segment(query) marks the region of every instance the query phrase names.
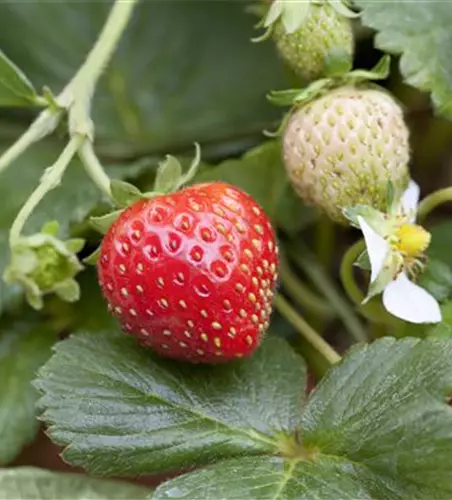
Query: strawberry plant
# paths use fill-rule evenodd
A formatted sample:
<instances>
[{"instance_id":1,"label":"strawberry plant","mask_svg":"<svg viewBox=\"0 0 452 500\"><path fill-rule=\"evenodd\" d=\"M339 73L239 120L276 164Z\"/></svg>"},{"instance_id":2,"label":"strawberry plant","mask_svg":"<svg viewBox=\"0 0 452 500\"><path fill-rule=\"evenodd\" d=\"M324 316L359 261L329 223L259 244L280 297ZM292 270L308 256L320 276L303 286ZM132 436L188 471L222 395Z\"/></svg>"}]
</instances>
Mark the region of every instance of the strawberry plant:
<instances>
[{"instance_id":1,"label":"strawberry plant","mask_svg":"<svg viewBox=\"0 0 452 500\"><path fill-rule=\"evenodd\" d=\"M75 2L7 2L0 6L0 270L0 499L332 499L444 499L452 496L452 390L452 297L450 140L452 136L452 10L448 2L301 1L215 2L119 1Z\"/></svg>"}]
</instances>

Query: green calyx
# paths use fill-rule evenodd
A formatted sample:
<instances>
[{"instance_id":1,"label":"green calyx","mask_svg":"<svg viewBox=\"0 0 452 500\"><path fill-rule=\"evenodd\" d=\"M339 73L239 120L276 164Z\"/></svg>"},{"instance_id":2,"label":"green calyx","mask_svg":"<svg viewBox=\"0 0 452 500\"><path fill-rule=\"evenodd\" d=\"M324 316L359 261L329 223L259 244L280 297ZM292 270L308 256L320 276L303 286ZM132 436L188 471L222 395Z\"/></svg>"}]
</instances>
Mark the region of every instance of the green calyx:
<instances>
[{"instance_id":1,"label":"green calyx","mask_svg":"<svg viewBox=\"0 0 452 500\"><path fill-rule=\"evenodd\" d=\"M370 70L351 70L342 56L340 52L336 54L332 54L327 66L327 77L316 81L302 89L291 89L279 91L271 91L267 97L269 101L276 105L283 106L291 106L300 107L334 89L345 85L356 86L374 80L383 80L387 78L389 74L391 60L389 55L384 55L380 60L375 67Z\"/></svg>"},{"instance_id":2,"label":"green calyx","mask_svg":"<svg viewBox=\"0 0 452 500\"><path fill-rule=\"evenodd\" d=\"M365 84L370 88L372 80L383 80L388 77L390 69L391 57L386 54L380 60L371 70L361 70L363 69L352 70L348 58L341 52L333 52L330 55L326 68L326 77L315 81L303 88L299 89L289 89L278 91L272 91L267 95L267 99L273 104L279 106L290 106L294 108L300 108L341 86L348 86L359 87ZM291 114L289 112L283 119L281 124L276 132L266 132L266 135L273 137L281 135L285 129Z\"/></svg>"},{"instance_id":3,"label":"green calyx","mask_svg":"<svg viewBox=\"0 0 452 500\"><path fill-rule=\"evenodd\" d=\"M358 217L364 218L377 233L387 234L394 226L394 218L400 204L400 200L409 183L409 176L401 179L397 182L387 180L385 194L385 202L378 209L372 206L359 204L352 206L347 206L342 209L343 214L353 227L360 229ZM380 209L384 211L382 213Z\"/></svg>"},{"instance_id":4,"label":"green calyx","mask_svg":"<svg viewBox=\"0 0 452 500\"><path fill-rule=\"evenodd\" d=\"M121 212L121 211L137 201L145 199L150 199L160 195L167 194L178 190L182 186L188 183L193 179L197 172L200 164L201 153L199 144L195 143L195 155L186 173L184 173L180 162L175 156L167 155L164 161L159 164L154 183L153 190L148 192L142 192L135 186L129 183L118 180L112 180L110 186L113 200L119 210L108 215L109 226ZM99 225L94 224L95 229L99 229ZM106 230L104 225L101 232L105 232ZM105 216L101 218L107 220ZM117 214L115 218L113 214Z\"/></svg>"},{"instance_id":5,"label":"green calyx","mask_svg":"<svg viewBox=\"0 0 452 500\"><path fill-rule=\"evenodd\" d=\"M265 30L261 36L251 39L255 42L259 42L269 38L271 35L275 26L280 22L285 34L292 34L301 28L309 17L311 8L315 6L330 5L339 14L345 17L350 18L357 17L357 14L348 7L348 2L344 0L307 0L303 1L279 0L274 0L270 2L263 2L252 7L250 11L262 17L256 27Z\"/></svg>"},{"instance_id":6,"label":"green calyx","mask_svg":"<svg viewBox=\"0 0 452 500\"><path fill-rule=\"evenodd\" d=\"M11 250L11 262L4 274L4 281L8 283L19 283L24 289L27 301L34 309L41 309L43 305L43 295L54 293L67 302L73 302L78 300L80 293L78 283L73 279L83 268L76 255L84 246L84 239L70 239L64 242L56 237L58 230L58 223L54 221L44 225L40 233L20 238Z\"/></svg>"},{"instance_id":7,"label":"green calyx","mask_svg":"<svg viewBox=\"0 0 452 500\"><path fill-rule=\"evenodd\" d=\"M110 186L113 200L118 209L101 216L90 218L90 225L98 232L105 236L111 226L126 208L140 200L147 200L162 195L171 193L177 191L184 185L193 180L199 168L201 156L200 146L196 142L195 147L195 156L191 162L185 173L180 162L175 156L167 155L164 161L158 167L152 191L144 192L140 191L137 187L127 182L116 180L112 180ZM91 265L96 265L101 250L97 249L83 261Z\"/></svg>"}]
</instances>

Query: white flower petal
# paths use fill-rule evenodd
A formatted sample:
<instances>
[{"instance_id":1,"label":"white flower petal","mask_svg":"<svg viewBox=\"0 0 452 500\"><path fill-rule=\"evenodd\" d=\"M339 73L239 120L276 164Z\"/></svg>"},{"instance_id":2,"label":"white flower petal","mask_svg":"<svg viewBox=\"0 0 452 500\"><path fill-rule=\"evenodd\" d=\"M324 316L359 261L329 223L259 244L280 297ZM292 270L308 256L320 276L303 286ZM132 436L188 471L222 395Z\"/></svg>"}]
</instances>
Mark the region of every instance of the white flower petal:
<instances>
[{"instance_id":1,"label":"white flower petal","mask_svg":"<svg viewBox=\"0 0 452 500\"><path fill-rule=\"evenodd\" d=\"M395 316L412 323L436 323L441 321L442 317L439 305L435 298L422 288L410 280L405 273L401 273L396 280L391 282L385 289L383 293L383 304L388 311Z\"/></svg>"},{"instance_id":2,"label":"white flower petal","mask_svg":"<svg viewBox=\"0 0 452 500\"><path fill-rule=\"evenodd\" d=\"M408 187L403 194L400 201L400 205L404 213L408 215L411 222L414 222L416 218L417 208L419 202L420 192L420 188L418 184L414 181L410 180Z\"/></svg>"},{"instance_id":3,"label":"white flower petal","mask_svg":"<svg viewBox=\"0 0 452 500\"><path fill-rule=\"evenodd\" d=\"M363 217L358 216L357 219L364 236L364 237L371 266L371 282L374 281L382 269L384 262L389 250L389 245L385 239L373 230Z\"/></svg>"}]
</instances>

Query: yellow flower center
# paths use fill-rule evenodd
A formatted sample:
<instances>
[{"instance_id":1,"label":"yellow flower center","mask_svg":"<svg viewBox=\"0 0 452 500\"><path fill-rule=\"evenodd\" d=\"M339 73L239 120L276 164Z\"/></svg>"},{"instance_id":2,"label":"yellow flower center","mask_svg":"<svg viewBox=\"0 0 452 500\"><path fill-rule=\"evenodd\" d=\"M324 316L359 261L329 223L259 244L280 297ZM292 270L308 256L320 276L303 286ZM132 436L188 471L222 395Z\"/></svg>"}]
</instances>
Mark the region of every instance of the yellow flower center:
<instances>
[{"instance_id":1,"label":"yellow flower center","mask_svg":"<svg viewBox=\"0 0 452 500\"><path fill-rule=\"evenodd\" d=\"M412 258L422 255L429 245L431 238L431 234L422 227L423 226L412 224L403 224L397 229L396 234L397 239L394 244L394 249L410 258Z\"/></svg>"}]
</instances>

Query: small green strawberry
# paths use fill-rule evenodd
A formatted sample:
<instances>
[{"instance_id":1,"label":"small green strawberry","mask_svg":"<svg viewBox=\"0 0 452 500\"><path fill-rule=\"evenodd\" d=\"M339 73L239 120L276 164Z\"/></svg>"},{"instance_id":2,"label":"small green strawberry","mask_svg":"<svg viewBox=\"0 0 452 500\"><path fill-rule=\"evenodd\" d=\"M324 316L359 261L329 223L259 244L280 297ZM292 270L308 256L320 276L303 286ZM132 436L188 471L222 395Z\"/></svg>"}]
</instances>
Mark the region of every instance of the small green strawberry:
<instances>
[{"instance_id":1,"label":"small green strawberry","mask_svg":"<svg viewBox=\"0 0 452 500\"><path fill-rule=\"evenodd\" d=\"M386 206L389 182L399 194L407 186L409 178L408 165L410 154L408 129L404 121L402 109L387 92L373 88L360 88L350 85L345 85L311 100L292 112L283 134L283 152L285 165L294 189L307 203L319 206L335 221L343 223L347 222L342 212L344 207L363 204L382 210Z\"/></svg>"},{"instance_id":2,"label":"small green strawberry","mask_svg":"<svg viewBox=\"0 0 452 500\"><path fill-rule=\"evenodd\" d=\"M312 81L325 75L330 57L340 51L345 58L352 59L354 50L353 33L350 19L340 14L329 4L311 5L305 24L293 33L287 34L281 21L276 23L272 36L281 57L296 74L304 81Z\"/></svg>"},{"instance_id":3,"label":"small green strawberry","mask_svg":"<svg viewBox=\"0 0 452 500\"><path fill-rule=\"evenodd\" d=\"M356 15L348 9L342 1L314 0L299 2L295 2L288 0L274 0L268 8L265 16L259 25L268 29L266 33L256 40L262 40L271 35L282 58L303 81L307 82L315 80L327 74L332 59L340 58L350 65L353 57L354 49L353 31L350 18Z\"/></svg>"}]
</instances>

